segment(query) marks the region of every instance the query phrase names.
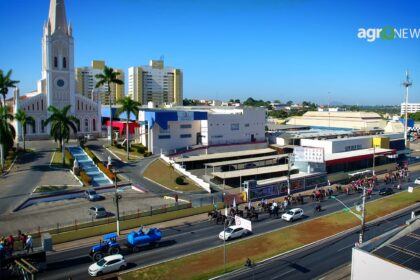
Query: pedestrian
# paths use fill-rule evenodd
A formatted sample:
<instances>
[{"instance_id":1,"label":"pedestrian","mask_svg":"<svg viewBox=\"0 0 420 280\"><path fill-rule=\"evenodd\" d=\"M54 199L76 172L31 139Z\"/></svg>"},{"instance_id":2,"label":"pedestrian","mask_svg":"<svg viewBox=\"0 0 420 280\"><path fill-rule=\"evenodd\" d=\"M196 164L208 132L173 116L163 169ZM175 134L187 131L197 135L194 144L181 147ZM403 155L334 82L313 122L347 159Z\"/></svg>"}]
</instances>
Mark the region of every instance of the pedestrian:
<instances>
[{"instance_id":1,"label":"pedestrian","mask_svg":"<svg viewBox=\"0 0 420 280\"><path fill-rule=\"evenodd\" d=\"M28 254L30 250L33 252L33 242L32 237L33 236L29 235L28 234L25 247L27 252Z\"/></svg>"},{"instance_id":2,"label":"pedestrian","mask_svg":"<svg viewBox=\"0 0 420 280\"><path fill-rule=\"evenodd\" d=\"M9 235L8 240L8 245L10 253L11 254L13 254L14 248L14 243L15 241L13 236L11 235Z\"/></svg>"},{"instance_id":3,"label":"pedestrian","mask_svg":"<svg viewBox=\"0 0 420 280\"><path fill-rule=\"evenodd\" d=\"M22 246L22 250L25 250L27 238L27 237L28 236L23 233L21 233L20 238L19 236Z\"/></svg>"}]
</instances>

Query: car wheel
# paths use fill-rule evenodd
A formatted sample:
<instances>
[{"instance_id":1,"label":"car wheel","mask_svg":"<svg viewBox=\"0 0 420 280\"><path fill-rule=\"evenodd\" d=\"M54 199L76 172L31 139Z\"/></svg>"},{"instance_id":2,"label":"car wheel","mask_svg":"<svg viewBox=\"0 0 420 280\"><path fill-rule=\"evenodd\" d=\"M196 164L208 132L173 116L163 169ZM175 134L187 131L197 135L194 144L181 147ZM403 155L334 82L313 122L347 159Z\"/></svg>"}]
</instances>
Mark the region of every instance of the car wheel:
<instances>
[{"instance_id":1,"label":"car wheel","mask_svg":"<svg viewBox=\"0 0 420 280\"><path fill-rule=\"evenodd\" d=\"M122 271L126 269L126 267L127 266L123 265L120 267L120 271Z\"/></svg>"},{"instance_id":2,"label":"car wheel","mask_svg":"<svg viewBox=\"0 0 420 280\"><path fill-rule=\"evenodd\" d=\"M102 270L101 272L100 270L99 273L98 271L96 275L98 276L102 276L103 274Z\"/></svg>"},{"instance_id":3,"label":"car wheel","mask_svg":"<svg viewBox=\"0 0 420 280\"><path fill-rule=\"evenodd\" d=\"M293 222L294 218L290 218L289 221L292 222Z\"/></svg>"}]
</instances>

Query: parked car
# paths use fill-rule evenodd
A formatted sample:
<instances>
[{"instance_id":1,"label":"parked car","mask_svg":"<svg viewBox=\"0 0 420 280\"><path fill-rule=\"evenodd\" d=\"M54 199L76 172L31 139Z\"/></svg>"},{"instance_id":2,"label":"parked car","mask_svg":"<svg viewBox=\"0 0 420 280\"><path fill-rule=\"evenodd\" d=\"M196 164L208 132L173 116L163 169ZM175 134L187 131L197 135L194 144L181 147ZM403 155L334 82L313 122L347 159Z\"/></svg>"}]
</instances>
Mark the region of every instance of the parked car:
<instances>
[{"instance_id":1,"label":"parked car","mask_svg":"<svg viewBox=\"0 0 420 280\"><path fill-rule=\"evenodd\" d=\"M394 192L392 188L382 188L381 190L380 188L379 195L383 195L384 196L393 194Z\"/></svg>"},{"instance_id":2,"label":"parked car","mask_svg":"<svg viewBox=\"0 0 420 280\"><path fill-rule=\"evenodd\" d=\"M96 205L89 208L89 214L93 216L95 218L100 218L105 217L107 216L107 212L104 207L99 205Z\"/></svg>"},{"instance_id":3,"label":"parked car","mask_svg":"<svg viewBox=\"0 0 420 280\"><path fill-rule=\"evenodd\" d=\"M246 164L245 164L244 168L247 169L255 168L258 166L254 163L248 163Z\"/></svg>"},{"instance_id":4,"label":"parked car","mask_svg":"<svg viewBox=\"0 0 420 280\"><path fill-rule=\"evenodd\" d=\"M417 178L416 178L414 182L415 184L419 184L420 186L420 177L419 177Z\"/></svg>"},{"instance_id":5,"label":"parked car","mask_svg":"<svg viewBox=\"0 0 420 280\"><path fill-rule=\"evenodd\" d=\"M302 218L304 211L303 213L303 209L299 208L293 208L282 215L281 217L283 220L291 222L298 219Z\"/></svg>"},{"instance_id":6,"label":"parked car","mask_svg":"<svg viewBox=\"0 0 420 280\"><path fill-rule=\"evenodd\" d=\"M229 226L223 231L219 233L219 238L222 240L230 240L236 238L242 237L248 234L248 231L245 229L239 226Z\"/></svg>"},{"instance_id":7,"label":"parked car","mask_svg":"<svg viewBox=\"0 0 420 280\"><path fill-rule=\"evenodd\" d=\"M90 201L96 201L101 199L101 196L98 195L95 190L91 189L84 191L85 198L89 200Z\"/></svg>"},{"instance_id":8,"label":"parked car","mask_svg":"<svg viewBox=\"0 0 420 280\"><path fill-rule=\"evenodd\" d=\"M95 140L96 138L97 137L92 134L87 134L85 137L86 140Z\"/></svg>"},{"instance_id":9,"label":"parked car","mask_svg":"<svg viewBox=\"0 0 420 280\"><path fill-rule=\"evenodd\" d=\"M108 273L120 270L124 270L127 266L127 264L124 258L121 254L114 254L116 255L112 255L105 257L97 262L89 266L88 273L92 276L99 276Z\"/></svg>"}]
</instances>

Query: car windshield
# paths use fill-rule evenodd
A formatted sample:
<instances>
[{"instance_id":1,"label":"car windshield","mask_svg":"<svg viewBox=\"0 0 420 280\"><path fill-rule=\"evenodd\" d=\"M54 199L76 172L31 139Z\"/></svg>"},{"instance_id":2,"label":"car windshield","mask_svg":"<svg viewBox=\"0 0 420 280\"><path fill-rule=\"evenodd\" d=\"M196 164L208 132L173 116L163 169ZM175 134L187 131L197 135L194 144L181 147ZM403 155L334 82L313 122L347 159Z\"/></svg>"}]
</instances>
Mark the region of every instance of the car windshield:
<instances>
[{"instance_id":1,"label":"car windshield","mask_svg":"<svg viewBox=\"0 0 420 280\"><path fill-rule=\"evenodd\" d=\"M92 195L96 195L97 194L96 191L92 190L88 192L90 193L88 194Z\"/></svg>"},{"instance_id":2,"label":"car windshield","mask_svg":"<svg viewBox=\"0 0 420 280\"><path fill-rule=\"evenodd\" d=\"M106 210L102 207L100 207L96 209L98 210L96 211L104 211Z\"/></svg>"},{"instance_id":3,"label":"car windshield","mask_svg":"<svg viewBox=\"0 0 420 280\"><path fill-rule=\"evenodd\" d=\"M290 215L294 215L294 212L292 211L288 211L287 214Z\"/></svg>"},{"instance_id":4,"label":"car windshield","mask_svg":"<svg viewBox=\"0 0 420 280\"><path fill-rule=\"evenodd\" d=\"M230 233L234 230L232 228L228 228L225 230L226 233Z\"/></svg>"},{"instance_id":5,"label":"car windshield","mask_svg":"<svg viewBox=\"0 0 420 280\"><path fill-rule=\"evenodd\" d=\"M106 262L106 260L104 259L102 259L98 261L97 264L97 265L102 267Z\"/></svg>"}]
</instances>

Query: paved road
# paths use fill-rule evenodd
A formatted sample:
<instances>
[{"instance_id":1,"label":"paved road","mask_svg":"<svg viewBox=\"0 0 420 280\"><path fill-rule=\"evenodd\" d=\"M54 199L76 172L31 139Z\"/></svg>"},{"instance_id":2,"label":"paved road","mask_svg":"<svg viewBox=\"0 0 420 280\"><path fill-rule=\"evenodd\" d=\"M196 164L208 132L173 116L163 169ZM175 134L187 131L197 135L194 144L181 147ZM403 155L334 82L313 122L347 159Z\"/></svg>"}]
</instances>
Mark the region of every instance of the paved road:
<instances>
[{"instance_id":1,"label":"paved road","mask_svg":"<svg viewBox=\"0 0 420 280\"><path fill-rule=\"evenodd\" d=\"M131 265L131 267L139 266L139 267L176 257L185 254L191 253L221 245L222 241L217 238L218 233L222 230L223 227L209 222L201 222L201 223L171 228L163 230L163 238L158 248L152 248L146 247L139 253L133 254L127 253L126 259ZM89 247L84 247L64 252L54 253L48 256L48 271L39 275L39 279L63 279L70 276L74 279L84 279L88 278L86 270L91 261L87 255L89 251ZM267 214L262 214L259 222L255 222L253 227L255 235L290 225L290 223L285 222L280 219L269 218ZM343 209L342 205L334 200L328 200L323 202L323 206L326 210L320 213L313 214L314 202L307 203L302 207L306 214L305 220L313 218L315 216L325 215ZM340 195L339 198L349 205L354 205L355 202L360 201L360 195L356 194L352 195ZM353 235L350 239L352 244L357 240L357 236ZM380 196L376 194L371 198L376 200Z\"/></svg>"},{"instance_id":2,"label":"paved road","mask_svg":"<svg viewBox=\"0 0 420 280\"><path fill-rule=\"evenodd\" d=\"M299 252L276 258L261 264L259 264L252 268L245 268L218 279L240 280L255 279L265 279L269 280L284 279L298 280L305 279L315 279L332 270L351 261L352 247L353 249L356 240L358 240L358 232L356 231L328 241L326 244L320 244L308 249L303 250ZM365 241L384 233L405 223L406 220L410 219L410 211L409 211L373 225L369 225L365 234Z\"/></svg>"},{"instance_id":3,"label":"paved road","mask_svg":"<svg viewBox=\"0 0 420 280\"><path fill-rule=\"evenodd\" d=\"M19 158L10 173L0 179L0 215L11 212L19 203L26 199L37 185L46 184L77 184L77 181L69 172L61 170L54 170L49 167L52 154L56 147L56 144L52 141L27 141L27 147L36 150L37 153L27 154Z\"/></svg>"}]
</instances>

